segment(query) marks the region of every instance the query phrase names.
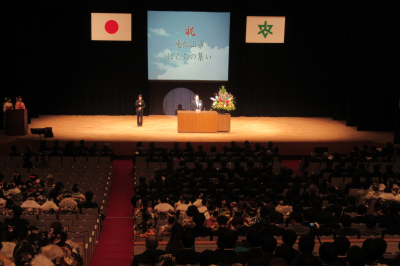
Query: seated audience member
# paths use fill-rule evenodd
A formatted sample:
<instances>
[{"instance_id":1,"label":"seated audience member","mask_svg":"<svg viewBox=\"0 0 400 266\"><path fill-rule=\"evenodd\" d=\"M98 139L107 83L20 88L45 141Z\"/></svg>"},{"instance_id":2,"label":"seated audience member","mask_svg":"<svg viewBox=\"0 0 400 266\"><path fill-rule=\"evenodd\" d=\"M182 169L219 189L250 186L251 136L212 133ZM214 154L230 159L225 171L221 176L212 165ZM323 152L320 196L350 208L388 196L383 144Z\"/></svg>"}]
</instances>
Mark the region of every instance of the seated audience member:
<instances>
[{"instance_id":1,"label":"seated audience member","mask_svg":"<svg viewBox=\"0 0 400 266\"><path fill-rule=\"evenodd\" d=\"M353 218L352 219L352 223L365 223L366 221L366 217L365 215L368 210L368 208L364 205L362 204L357 207L357 216Z\"/></svg>"},{"instance_id":2,"label":"seated audience member","mask_svg":"<svg viewBox=\"0 0 400 266\"><path fill-rule=\"evenodd\" d=\"M161 196L158 202L159 202L154 208L154 210L156 214L157 219L164 220L169 218L167 217L169 217L174 214L174 208L168 202L168 201L167 197L163 196Z\"/></svg>"},{"instance_id":3,"label":"seated audience member","mask_svg":"<svg viewBox=\"0 0 400 266\"><path fill-rule=\"evenodd\" d=\"M77 205L84 203L86 199L84 195L78 191L80 190L80 189L78 184L73 184L72 189L71 189L73 193L72 194L72 198L79 204Z\"/></svg>"},{"instance_id":4,"label":"seated audience member","mask_svg":"<svg viewBox=\"0 0 400 266\"><path fill-rule=\"evenodd\" d=\"M366 227L364 228L359 228L359 230L362 236L377 236L382 235L383 230L382 229L382 228L377 227L377 217L371 214L369 215L367 215L365 225L366 223Z\"/></svg>"},{"instance_id":5,"label":"seated audience member","mask_svg":"<svg viewBox=\"0 0 400 266\"><path fill-rule=\"evenodd\" d=\"M226 227L228 220L228 218L227 217L223 215L219 215L217 218L218 229L213 231L213 235L218 236L222 235L225 231L230 230Z\"/></svg>"},{"instance_id":6,"label":"seated audience member","mask_svg":"<svg viewBox=\"0 0 400 266\"><path fill-rule=\"evenodd\" d=\"M346 266L347 258L347 253L350 247L350 243L349 239L343 236L339 236L335 238L334 243L336 250L338 255L337 258L333 264L339 266Z\"/></svg>"},{"instance_id":7,"label":"seated audience member","mask_svg":"<svg viewBox=\"0 0 400 266\"><path fill-rule=\"evenodd\" d=\"M247 250L246 244L241 247L239 246L235 247L235 251L239 252L242 257L243 255L243 257L247 263L251 260L259 257L262 255L262 251L260 245L261 238L259 232L254 229L250 229L246 236L246 241L250 248L248 249ZM246 252L240 252L240 251L242 250Z\"/></svg>"},{"instance_id":8,"label":"seated audience member","mask_svg":"<svg viewBox=\"0 0 400 266\"><path fill-rule=\"evenodd\" d=\"M156 236L150 236L146 237L146 249L143 253L135 255L132 261L131 266L139 266L140 263L147 263L153 265L155 264L159 257L165 253L163 250L157 249L158 245L158 240Z\"/></svg>"},{"instance_id":9,"label":"seated audience member","mask_svg":"<svg viewBox=\"0 0 400 266\"><path fill-rule=\"evenodd\" d=\"M196 264L200 262L200 258L201 254L200 252L194 252L195 237L192 232L189 232L192 230L186 230L181 236L181 241L182 247L183 247L181 251L175 254L176 260L177 263L182 264Z\"/></svg>"},{"instance_id":10,"label":"seated audience member","mask_svg":"<svg viewBox=\"0 0 400 266\"><path fill-rule=\"evenodd\" d=\"M249 261L249 266L259 266L268 265L271 260L274 256L273 254L277 246L277 242L275 238L272 236L262 236L261 239L261 245L262 255Z\"/></svg>"},{"instance_id":11,"label":"seated audience member","mask_svg":"<svg viewBox=\"0 0 400 266\"><path fill-rule=\"evenodd\" d=\"M346 213L355 213L357 212L357 208L356 199L354 196L351 196L347 198L347 202L348 206L344 208L343 212Z\"/></svg>"},{"instance_id":12,"label":"seated audience member","mask_svg":"<svg viewBox=\"0 0 400 266\"><path fill-rule=\"evenodd\" d=\"M281 244L283 245L278 246L275 251L275 257L271 260L269 265L272 265L274 261L274 260L278 259L276 257L282 258L285 262L286 260L287 265L291 265L293 260L297 257L299 257L300 255L298 252L296 257L294 252L295 250L291 247L285 244ZM279 264L282 265L284 264Z\"/></svg>"},{"instance_id":13,"label":"seated audience member","mask_svg":"<svg viewBox=\"0 0 400 266\"><path fill-rule=\"evenodd\" d=\"M335 230L334 232L336 236L358 236L359 239L361 234L359 230L354 228L351 228L352 220L352 218L348 215L343 215L342 218L342 228L340 229Z\"/></svg>"},{"instance_id":14,"label":"seated audience member","mask_svg":"<svg viewBox=\"0 0 400 266\"><path fill-rule=\"evenodd\" d=\"M160 227L160 231L159 232L160 239L162 239L162 237L168 237L172 234L171 233L172 228L175 223L176 219L173 217L169 217L167 222L168 223L163 226Z\"/></svg>"},{"instance_id":15,"label":"seated audience member","mask_svg":"<svg viewBox=\"0 0 400 266\"><path fill-rule=\"evenodd\" d=\"M100 149L98 147L98 142L93 142L92 147L89 148L89 156L92 157L98 157L100 154Z\"/></svg>"},{"instance_id":16,"label":"seated audience member","mask_svg":"<svg viewBox=\"0 0 400 266\"><path fill-rule=\"evenodd\" d=\"M146 237L150 235L157 235L158 231L155 225L153 224L151 219L152 217L150 213L147 209L141 209L142 215L142 222L138 223L134 226L134 240L138 237Z\"/></svg>"},{"instance_id":17,"label":"seated audience member","mask_svg":"<svg viewBox=\"0 0 400 266\"><path fill-rule=\"evenodd\" d=\"M299 257L300 254L298 250L294 249L293 247L296 242L297 238L297 235L295 231L288 229L290 230L285 230L285 231L282 236L282 240L283 242L286 246L291 248L292 252L293 258L295 258Z\"/></svg>"},{"instance_id":18,"label":"seated audience member","mask_svg":"<svg viewBox=\"0 0 400 266\"><path fill-rule=\"evenodd\" d=\"M184 217L182 224L182 225L185 229L188 228L192 228L196 226L196 225L193 220L194 216L195 216L198 214L198 210L196 206L192 205L189 205L184 215L181 209L181 215L179 216ZM180 206L183 205L182 203ZM178 208L177 209L178 211Z\"/></svg>"},{"instance_id":19,"label":"seated audience member","mask_svg":"<svg viewBox=\"0 0 400 266\"><path fill-rule=\"evenodd\" d=\"M36 193L31 193L30 195L29 193L28 199L22 203L20 207L23 209L23 214L28 215L38 215L40 211L41 207L36 201L37 195Z\"/></svg>"},{"instance_id":20,"label":"seated audience member","mask_svg":"<svg viewBox=\"0 0 400 266\"><path fill-rule=\"evenodd\" d=\"M17 152L17 147L16 145L12 145L11 147L11 151L13 151L8 155L12 157L16 156L17 157L22 156L22 153L18 151Z\"/></svg>"},{"instance_id":21,"label":"seated audience member","mask_svg":"<svg viewBox=\"0 0 400 266\"><path fill-rule=\"evenodd\" d=\"M322 265L332 265L333 262L337 260L338 254L336 250L335 246L333 243L329 243L325 242L327 243L322 243L322 244L319 249L319 256L322 261Z\"/></svg>"},{"instance_id":22,"label":"seated audience member","mask_svg":"<svg viewBox=\"0 0 400 266\"><path fill-rule=\"evenodd\" d=\"M384 258L384 254L386 253L387 248L387 244L385 240L381 238L376 238L373 240L377 243L378 249L378 260L377 258L378 264L385 265L385 264L390 265L396 265L398 264L393 264L393 259L388 258Z\"/></svg>"},{"instance_id":23,"label":"seated audience member","mask_svg":"<svg viewBox=\"0 0 400 266\"><path fill-rule=\"evenodd\" d=\"M318 262L314 257L312 254L314 249L315 243L314 237L312 237L309 235L304 235L300 237L298 244L298 251L300 252L300 256L296 257L292 262L292 265L303 265L301 264L306 262L302 260L306 260L309 261L311 257L315 259ZM307 256L305 255L309 255L312 257Z\"/></svg>"},{"instance_id":24,"label":"seated audience member","mask_svg":"<svg viewBox=\"0 0 400 266\"><path fill-rule=\"evenodd\" d=\"M244 259L239 256L234 250L234 247L238 239L238 235L235 231L231 230L228 230L218 237L218 241L222 241L221 242L223 249L218 251L219 252L215 252L216 258L219 264L225 265L228 264L230 265L234 263L240 263L244 265Z\"/></svg>"},{"instance_id":25,"label":"seated audience member","mask_svg":"<svg viewBox=\"0 0 400 266\"><path fill-rule=\"evenodd\" d=\"M17 206L16 205L13 209L13 217L11 218L5 218L4 221L4 225L8 225L12 226L17 229L21 231L19 232L27 232L29 224L29 220L25 219L19 217L21 216L23 211L21 207Z\"/></svg>"},{"instance_id":26,"label":"seated audience member","mask_svg":"<svg viewBox=\"0 0 400 266\"><path fill-rule=\"evenodd\" d=\"M371 191L368 192L365 196L363 200L363 204L365 204L368 208L372 204L374 199L378 199L382 193L380 190L380 183L376 182L371 185ZM372 207L374 207L373 205Z\"/></svg>"},{"instance_id":27,"label":"seated audience member","mask_svg":"<svg viewBox=\"0 0 400 266\"><path fill-rule=\"evenodd\" d=\"M93 193L94 192L88 191L85 193L85 197L86 201L79 205L79 207L80 209L85 208L95 208L99 209L97 202L92 202L93 196L94 196Z\"/></svg>"},{"instance_id":28,"label":"seated audience member","mask_svg":"<svg viewBox=\"0 0 400 266\"><path fill-rule=\"evenodd\" d=\"M389 265L388 261L381 256L383 255L382 250L386 250L386 241L378 239L369 238L364 241L362 245L362 248L365 252L367 257L366 265Z\"/></svg>"},{"instance_id":29,"label":"seated audience member","mask_svg":"<svg viewBox=\"0 0 400 266\"><path fill-rule=\"evenodd\" d=\"M193 221L195 225L192 229L192 231L195 237L201 237L210 236L212 235L212 231L211 228L208 228L204 226L205 218L204 214L200 213L198 213L193 217Z\"/></svg>"},{"instance_id":30,"label":"seated audience member","mask_svg":"<svg viewBox=\"0 0 400 266\"><path fill-rule=\"evenodd\" d=\"M246 236L246 235L249 231L249 227L244 224L244 218L241 216L237 216L235 215L232 219L231 224L232 226L236 231L239 236Z\"/></svg>"},{"instance_id":31,"label":"seated audience member","mask_svg":"<svg viewBox=\"0 0 400 266\"><path fill-rule=\"evenodd\" d=\"M312 237L309 235L305 235L301 236L298 243L298 247L299 251L301 254L305 254L307 253L312 254L314 249L315 243L314 237Z\"/></svg>"},{"instance_id":32,"label":"seated audience member","mask_svg":"<svg viewBox=\"0 0 400 266\"><path fill-rule=\"evenodd\" d=\"M59 205L60 209L60 213L65 214L76 214L78 211L78 204L74 199L72 196L72 193L69 191L67 191L63 193L63 198L58 205Z\"/></svg>"},{"instance_id":33,"label":"seated audience member","mask_svg":"<svg viewBox=\"0 0 400 266\"><path fill-rule=\"evenodd\" d=\"M218 211L214 211L214 212L210 218L206 219L204 226L210 228L213 232L217 230L219 228L218 225L217 219L219 215L219 213Z\"/></svg>"},{"instance_id":34,"label":"seated audience member","mask_svg":"<svg viewBox=\"0 0 400 266\"><path fill-rule=\"evenodd\" d=\"M290 224L284 229L287 230L293 230L298 235L305 235L310 233L310 228L302 225L303 219L302 213L298 211L294 211L290 213Z\"/></svg>"},{"instance_id":35,"label":"seated audience member","mask_svg":"<svg viewBox=\"0 0 400 266\"><path fill-rule=\"evenodd\" d=\"M367 255L365 251L361 248L358 246L353 246L349 248L347 255L347 261L349 266L365 266L367 262Z\"/></svg>"}]
</instances>

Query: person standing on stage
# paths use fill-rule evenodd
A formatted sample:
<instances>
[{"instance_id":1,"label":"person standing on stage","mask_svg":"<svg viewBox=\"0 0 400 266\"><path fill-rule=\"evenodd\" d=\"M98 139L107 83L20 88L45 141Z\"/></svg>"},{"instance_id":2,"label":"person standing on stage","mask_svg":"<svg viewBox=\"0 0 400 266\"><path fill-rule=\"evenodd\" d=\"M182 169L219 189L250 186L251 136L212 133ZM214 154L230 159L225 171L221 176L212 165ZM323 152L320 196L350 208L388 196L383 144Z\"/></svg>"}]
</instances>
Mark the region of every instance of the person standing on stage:
<instances>
[{"instance_id":1,"label":"person standing on stage","mask_svg":"<svg viewBox=\"0 0 400 266\"><path fill-rule=\"evenodd\" d=\"M25 105L22 101L22 97L21 96L17 96L17 97L16 101L17 100L15 105L15 109L25 109Z\"/></svg>"},{"instance_id":2,"label":"person standing on stage","mask_svg":"<svg viewBox=\"0 0 400 266\"><path fill-rule=\"evenodd\" d=\"M140 127L142 126L143 116L143 110L145 107L145 103L142 99L142 95L140 94L139 93L138 99L135 104L137 119L137 126Z\"/></svg>"},{"instance_id":3,"label":"person standing on stage","mask_svg":"<svg viewBox=\"0 0 400 266\"><path fill-rule=\"evenodd\" d=\"M194 98L195 99L191 101L191 109L194 110L201 110L201 109L203 105L202 100L199 99L199 95L197 93Z\"/></svg>"},{"instance_id":4,"label":"person standing on stage","mask_svg":"<svg viewBox=\"0 0 400 266\"><path fill-rule=\"evenodd\" d=\"M6 114L7 110L13 110L13 105L11 101L11 98L6 98L6 100L3 104L4 119L3 120L3 128L6 128Z\"/></svg>"}]
</instances>

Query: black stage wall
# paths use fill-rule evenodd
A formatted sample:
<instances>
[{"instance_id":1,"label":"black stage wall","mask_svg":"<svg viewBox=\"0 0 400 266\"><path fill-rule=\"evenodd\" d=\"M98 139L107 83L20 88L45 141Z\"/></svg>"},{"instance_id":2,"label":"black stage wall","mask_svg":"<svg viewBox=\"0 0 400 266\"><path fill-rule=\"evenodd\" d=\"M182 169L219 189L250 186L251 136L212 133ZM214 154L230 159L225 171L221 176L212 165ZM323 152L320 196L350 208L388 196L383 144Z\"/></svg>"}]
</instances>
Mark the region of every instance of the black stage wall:
<instances>
[{"instance_id":1,"label":"black stage wall","mask_svg":"<svg viewBox=\"0 0 400 266\"><path fill-rule=\"evenodd\" d=\"M399 24L394 3L346 1L312 1L308 3L301 1L248 1L235 4L230 1L168 1L137 4L133 1L31 1L27 2L9 1L5 7L7 26L4 30L7 72L4 73L4 84L1 96L22 94L32 117L48 114L63 115L130 115L134 113L133 103L140 92L148 103L147 114L160 114L163 97L169 90L178 86L194 90L206 101L221 84L237 97L237 110L232 115L239 116L261 116L330 117L343 120L350 126L356 126L360 130L394 130L395 110L398 105L399 42L397 36ZM222 83L163 82L149 83L147 79L147 10L231 11L229 81ZM91 42L90 12L132 13L132 42ZM246 15L286 16L285 44L245 44Z\"/></svg>"}]
</instances>

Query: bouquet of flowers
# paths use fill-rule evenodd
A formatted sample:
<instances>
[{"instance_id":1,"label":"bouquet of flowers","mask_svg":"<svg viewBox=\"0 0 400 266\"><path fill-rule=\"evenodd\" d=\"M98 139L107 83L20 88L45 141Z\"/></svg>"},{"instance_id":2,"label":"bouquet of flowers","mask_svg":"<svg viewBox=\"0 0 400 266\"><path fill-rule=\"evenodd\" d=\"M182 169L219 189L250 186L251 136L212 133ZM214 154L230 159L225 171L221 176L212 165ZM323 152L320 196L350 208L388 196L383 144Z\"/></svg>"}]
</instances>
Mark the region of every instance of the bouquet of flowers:
<instances>
[{"instance_id":1,"label":"bouquet of flowers","mask_svg":"<svg viewBox=\"0 0 400 266\"><path fill-rule=\"evenodd\" d=\"M235 110L235 99L233 95L226 91L225 86L221 86L218 93L214 93L215 97L213 97L209 98L213 101L212 105L211 110L218 110L231 111Z\"/></svg>"}]
</instances>

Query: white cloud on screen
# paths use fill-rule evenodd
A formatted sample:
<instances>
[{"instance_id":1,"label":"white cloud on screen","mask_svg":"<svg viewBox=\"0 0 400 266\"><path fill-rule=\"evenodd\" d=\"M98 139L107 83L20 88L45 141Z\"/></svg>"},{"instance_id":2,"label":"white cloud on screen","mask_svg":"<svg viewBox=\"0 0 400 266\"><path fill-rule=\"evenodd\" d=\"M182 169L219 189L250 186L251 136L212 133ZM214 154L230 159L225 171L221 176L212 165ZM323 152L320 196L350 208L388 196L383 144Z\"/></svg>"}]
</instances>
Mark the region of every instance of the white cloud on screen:
<instances>
[{"instance_id":1,"label":"white cloud on screen","mask_svg":"<svg viewBox=\"0 0 400 266\"><path fill-rule=\"evenodd\" d=\"M160 71L165 71L165 73L158 75L157 79L164 80L228 80L229 45L223 48L219 48L216 46L213 48L209 47L205 42L202 49L196 47L190 49L190 53L196 55L196 59L183 60L183 56L184 52L180 52L181 60L172 60L168 62L172 64L165 64L157 62L153 62ZM198 60L198 56L200 52L203 54L204 59L201 61ZM208 59L205 58L207 54Z\"/></svg>"},{"instance_id":2,"label":"white cloud on screen","mask_svg":"<svg viewBox=\"0 0 400 266\"><path fill-rule=\"evenodd\" d=\"M163 58L167 57L168 53L170 53L172 52L168 49L163 50L165 51L160 52L156 55L154 56L157 58Z\"/></svg>"},{"instance_id":3,"label":"white cloud on screen","mask_svg":"<svg viewBox=\"0 0 400 266\"><path fill-rule=\"evenodd\" d=\"M160 29L155 29L149 28L150 31L156 35L165 36L172 36L166 32L165 29L159 28Z\"/></svg>"}]
</instances>

